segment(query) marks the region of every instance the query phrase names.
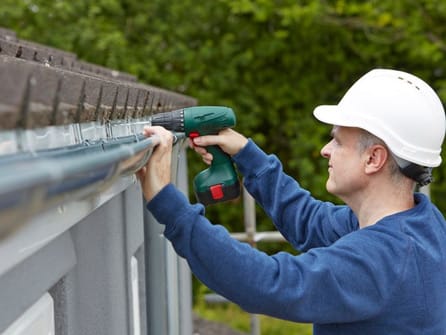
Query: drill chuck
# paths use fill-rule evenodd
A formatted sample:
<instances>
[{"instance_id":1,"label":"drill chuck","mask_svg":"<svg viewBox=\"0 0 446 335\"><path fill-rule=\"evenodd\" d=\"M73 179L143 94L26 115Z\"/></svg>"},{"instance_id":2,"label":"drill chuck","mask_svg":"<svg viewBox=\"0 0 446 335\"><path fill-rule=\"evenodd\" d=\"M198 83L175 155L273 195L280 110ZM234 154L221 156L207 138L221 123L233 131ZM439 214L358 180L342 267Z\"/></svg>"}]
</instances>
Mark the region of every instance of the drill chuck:
<instances>
[{"instance_id":1,"label":"drill chuck","mask_svg":"<svg viewBox=\"0 0 446 335\"><path fill-rule=\"evenodd\" d=\"M151 126L161 126L172 131L179 132L184 132L184 109L180 109L171 112L155 114L151 116Z\"/></svg>"}]
</instances>

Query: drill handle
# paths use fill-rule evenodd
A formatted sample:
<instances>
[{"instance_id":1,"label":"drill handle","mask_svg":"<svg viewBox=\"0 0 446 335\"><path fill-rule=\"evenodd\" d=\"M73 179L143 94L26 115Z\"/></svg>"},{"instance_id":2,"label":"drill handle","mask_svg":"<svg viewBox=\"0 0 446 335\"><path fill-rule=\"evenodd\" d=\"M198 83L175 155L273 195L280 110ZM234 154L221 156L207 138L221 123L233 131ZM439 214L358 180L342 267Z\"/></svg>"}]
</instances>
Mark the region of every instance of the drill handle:
<instances>
[{"instance_id":1,"label":"drill handle","mask_svg":"<svg viewBox=\"0 0 446 335\"><path fill-rule=\"evenodd\" d=\"M212 146L205 147L208 152L212 154L213 158L211 165L227 164L229 160L232 164L232 161L229 155L223 151L220 147L216 145L212 145Z\"/></svg>"}]
</instances>

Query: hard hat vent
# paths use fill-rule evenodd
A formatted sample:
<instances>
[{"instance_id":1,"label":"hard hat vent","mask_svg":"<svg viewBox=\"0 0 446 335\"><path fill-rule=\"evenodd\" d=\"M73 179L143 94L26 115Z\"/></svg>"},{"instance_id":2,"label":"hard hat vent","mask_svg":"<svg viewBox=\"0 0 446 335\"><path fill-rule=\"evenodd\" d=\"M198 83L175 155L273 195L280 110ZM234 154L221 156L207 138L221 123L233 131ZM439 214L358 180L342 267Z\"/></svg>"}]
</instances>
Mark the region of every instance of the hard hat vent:
<instances>
[{"instance_id":1,"label":"hard hat vent","mask_svg":"<svg viewBox=\"0 0 446 335\"><path fill-rule=\"evenodd\" d=\"M405 81L411 85L412 85L418 90L420 90L420 88L411 81L409 80L407 80L400 76L398 76L398 79Z\"/></svg>"}]
</instances>

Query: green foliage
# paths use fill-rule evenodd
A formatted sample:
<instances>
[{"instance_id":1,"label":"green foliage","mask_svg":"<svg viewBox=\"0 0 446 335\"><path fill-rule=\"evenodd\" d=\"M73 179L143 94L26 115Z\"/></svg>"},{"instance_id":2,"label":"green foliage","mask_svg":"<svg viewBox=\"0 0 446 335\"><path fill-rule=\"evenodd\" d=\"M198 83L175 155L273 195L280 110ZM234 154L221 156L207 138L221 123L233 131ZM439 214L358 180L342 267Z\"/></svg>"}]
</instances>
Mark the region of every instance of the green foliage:
<instances>
[{"instance_id":1,"label":"green foliage","mask_svg":"<svg viewBox=\"0 0 446 335\"><path fill-rule=\"evenodd\" d=\"M222 306L221 305L215 306L203 304L201 305L195 306L194 310L196 314L203 318L225 324L238 331L248 334L250 334L251 324L250 315L235 305L230 304ZM269 317L262 315L258 315L259 320L261 335L311 335L313 328L311 324L304 324L285 321Z\"/></svg>"},{"instance_id":2,"label":"green foliage","mask_svg":"<svg viewBox=\"0 0 446 335\"><path fill-rule=\"evenodd\" d=\"M251 326L250 314L246 313L239 306L232 304L207 304L204 299L204 294L210 292L204 287L200 287L197 291L198 300L194 305L194 310L195 314L205 319L225 324L238 331L248 334L250 334ZM313 328L311 324L296 323L282 320L262 315L258 315L259 322L262 335L311 335Z\"/></svg>"},{"instance_id":3,"label":"green foliage","mask_svg":"<svg viewBox=\"0 0 446 335\"><path fill-rule=\"evenodd\" d=\"M158 0L146 1L124 0L77 1L61 0L3 0L0 6L0 25L14 29L21 38L32 40L76 53L81 59L135 74L142 81L196 97L201 105L211 104L226 105L235 109L238 119L237 129L254 140L268 152L276 154L284 163L284 169L318 197L326 200L338 201L325 192L326 162L318 152L328 138L329 128L316 122L311 114L314 107L320 104L336 103L353 81L373 67L391 67L414 72L432 85L446 101L445 55L446 47L446 29L443 23L446 16L446 6L442 0L409 0L394 2L371 1L249 0L222 0L197 2L192 0ZM234 231L243 229L241 203L238 202L208 208L209 217ZM432 186L433 198L442 210L446 210L446 184L444 168L435 170L436 183ZM204 168L196 154L189 154L191 175ZM258 209L259 230L272 229L271 221Z\"/></svg>"},{"instance_id":4,"label":"green foliage","mask_svg":"<svg viewBox=\"0 0 446 335\"><path fill-rule=\"evenodd\" d=\"M443 101L446 101L446 2L442 0L367 1L281 0L221 0L197 2L193 0L157 0L147 1L125 0L3 0L0 6L0 25L15 30L20 37L74 52L82 59L134 74L142 81L196 97L201 105L226 105L235 109L238 120L237 130L252 138L268 152L276 154L283 161L285 171L294 176L317 197L332 201L337 201L326 193L327 162L320 157L319 150L328 139L329 127L320 124L311 116L315 105L336 103L353 81L373 67L390 67L408 71L420 76L436 89ZM241 201L207 208L207 213L212 221L223 224L233 231L243 230ZM442 211L446 211L446 174L444 165L435 170L436 181L432 186L432 197ZM199 158L192 152L189 156L191 176L205 167ZM273 229L270 220L258 209L258 230Z\"/></svg>"}]
</instances>

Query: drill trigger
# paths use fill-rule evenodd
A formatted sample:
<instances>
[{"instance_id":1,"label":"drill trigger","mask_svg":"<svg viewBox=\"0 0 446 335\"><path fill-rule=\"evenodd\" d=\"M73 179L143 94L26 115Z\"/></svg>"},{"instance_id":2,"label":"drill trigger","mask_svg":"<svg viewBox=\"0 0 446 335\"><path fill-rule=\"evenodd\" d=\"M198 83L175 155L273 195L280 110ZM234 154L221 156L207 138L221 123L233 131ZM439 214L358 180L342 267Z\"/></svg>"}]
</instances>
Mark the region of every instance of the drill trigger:
<instances>
[{"instance_id":1,"label":"drill trigger","mask_svg":"<svg viewBox=\"0 0 446 335\"><path fill-rule=\"evenodd\" d=\"M195 147L194 139L197 137L201 136L200 135L198 132L194 131L189 133L189 137L191 140L193 146Z\"/></svg>"}]
</instances>

